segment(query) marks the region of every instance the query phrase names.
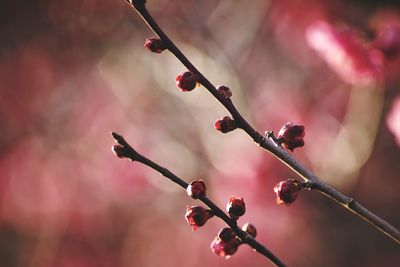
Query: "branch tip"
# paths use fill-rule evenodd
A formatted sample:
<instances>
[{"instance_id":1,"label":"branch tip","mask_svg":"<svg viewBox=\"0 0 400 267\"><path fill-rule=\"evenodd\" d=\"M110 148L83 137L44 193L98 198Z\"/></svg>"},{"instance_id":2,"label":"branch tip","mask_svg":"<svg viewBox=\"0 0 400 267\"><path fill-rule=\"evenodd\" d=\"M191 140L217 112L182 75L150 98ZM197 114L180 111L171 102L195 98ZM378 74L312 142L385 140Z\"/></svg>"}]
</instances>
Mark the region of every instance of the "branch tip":
<instances>
[{"instance_id":1,"label":"branch tip","mask_svg":"<svg viewBox=\"0 0 400 267\"><path fill-rule=\"evenodd\" d=\"M123 136L120 135L114 132L111 132L111 134L113 138L118 144L125 145L126 143L123 137Z\"/></svg>"}]
</instances>

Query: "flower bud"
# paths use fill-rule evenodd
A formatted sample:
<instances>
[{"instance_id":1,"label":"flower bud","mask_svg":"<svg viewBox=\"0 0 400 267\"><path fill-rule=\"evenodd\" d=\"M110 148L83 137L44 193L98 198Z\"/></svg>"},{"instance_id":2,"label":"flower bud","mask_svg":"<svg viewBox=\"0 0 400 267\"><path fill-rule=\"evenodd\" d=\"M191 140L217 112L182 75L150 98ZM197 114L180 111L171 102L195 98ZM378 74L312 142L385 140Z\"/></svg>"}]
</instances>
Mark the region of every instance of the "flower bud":
<instances>
[{"instance_id":1,"label":"flower bud","mask_svg":"<svg viewBox=\"0 0 400 267\"><path fill-rule=\"evenodd\" d=\"M118 144L116 144L112 146L112 151L114 154L115 155L120 158L124 158L126 157L125 153L125 149L122 145Z\"/></svg>"},{"instance_id":2,"label":"flower bud","mask_svg":"<svg viewBox=\"0 0 400 267\"><path fill-rule=\"evenodd\" d=\"M246 232L248 234L254 238L257 236L257 231L254 225L250 224L251 223L247 223L242 226L242 230Z\"/></svg>"},{"instance_id":3,"label":"flower bud","mask_svg":"<svg viewBox=\"0 0 400 267\"><path fill-rule=\"evenodd\" d=\"M189 71L187 71L181 74L176 77L176 84L181 90L185 92L187 91L191 91L195 88L198 83L198 76L193 73Z\"/></svg>"},{"instance_id":4,"label":"flower bud","mask_svg":"<svg viewBox=\"0 0 400 267\"><path fill-rule=\"evenodd\" d=\"M224 96L226 98L230 98L232 95L232 93L229 87L222 85L220 86L219 86L216 88L220 94Z\"/></svg>"},{"instance_id":5,"label":"flower bud","mask_svg":"<svg viewBox=\"0 0 400 267\"><path fill-rule=\"evenodd\" d=\"M233 119L228 116L226 116L219 119L215 122L215 129L223 133L227 133L236 129L237 127L236 123Z\"/></svg>"},{"instance_id":6,"label":"flower bud","mask_svg":"<svg viewBox=\"0 0 400 267\"><path fill-rule=\"evenodd\" d=\"M152 52L156 53L160 53L166 49L166 48L163 41L160 38L156 37L150 37L152 38L147 38L145 42L144 47L145 47Z\"/></svg>"},{"instance_id":7,"label":"flower bud","mask_svg":"<svg viewBox=\"0 0 400 267\"><path fill-rule=\"evenodd\" d=\"M193 181L188 185L187 190L188 195L192 197L193 199L197 199L206 195L206 188L205 183L201 180L195 180L197 181Z\"/></svg>"},{"instance_id":8,"label":"flower bud","mask_svg":"<svg viewBox=\"0 0 400 267\"><path fill-rule=\"evenodd\" d=\"M244 198L230 197L229 201L226 208L228 213L229 213L230 217L234 219L238 219L240 216L244 215L245 211L246 211L245 207L245 203L243 199Z\"/></svg>"},{"instance_id":9,"label":"flower bud","mask_svg":"<svg viewBox=\"0 0 400 267\"><path fill-rule=\"evenodd\" d=\"M224 228L219 231L218 236L220 239L226 242L229 242L236 238L236 234L234 232L231 228Z\"/></svg>"},{"instance_id":10,"label":"flower bud","mask_svg":"<svg viewBox=\"0 0 400 267\"><path fill-rule=\"evenodd\" d=\"M278 142L282 144L282 146L291 151L293 151L295 148L304 146L304 141L303 139L305 135L304 126L302 125L296 125L291 122L287 122L280 130L277 137Z\"/></svg>"},{"instance_id":11,"label":"flower bud","mask_svg":"<svg viewBox=\"0 0 400 267\"><path fill-rule=\"evenodd\" d=\"M286 181L282 181L277 184L274 188L274 192L276 193L277 198L276 200L277 204L285 204L287 207L297 199L298 193L302 186L301 186L300 182L299 182L294 179L287 179Z\"/></svg>"},{"instance_id":12,"label":"flower bud","mask_svg":"<svg viewBox=\"0 0 400 267\"><path fill-rule=\"evenodd\" d=\"M237 251L240 244L240 241L236 238L235 238L228 242L224 241L220 238L216 237L212 242L210 246L211 250L216 254L219 256L223 257L228 258L232 255Z\"/></svg>"},{"instance_id":13,"label":"flower bud","mask_svg":"<svg viewBox=\"0 0 400 267\"><path fill-rule=\"evenodd\" d=\"M208 220L209 219L214 216L213 212L210 210L200 206L192 206L190 207L188 206L186 211L185 218L191 227L192 226L193 231L197 230L197 229L205 224Z\"/></svg>"}]
</instances>

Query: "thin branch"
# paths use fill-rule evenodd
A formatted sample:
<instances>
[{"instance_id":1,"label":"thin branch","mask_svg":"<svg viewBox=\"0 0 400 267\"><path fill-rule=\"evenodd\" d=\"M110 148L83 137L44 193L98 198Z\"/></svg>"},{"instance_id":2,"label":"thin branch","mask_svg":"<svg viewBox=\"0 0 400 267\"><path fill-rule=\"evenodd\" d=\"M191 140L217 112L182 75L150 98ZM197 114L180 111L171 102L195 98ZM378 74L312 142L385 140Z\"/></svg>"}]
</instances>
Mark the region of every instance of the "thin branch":
<instances>
[{"instance_id":1,"label":"thin branch","mask_svg":"<svg viewBox=\"0 0 400 267\"><path fill-rule=\"evenodd\" d=\"M230 99L221 95L213 84L194 66L174 43L168 37L149 13L145 6L145 1L128 1L134 9L140 14L143 19L153 31L163 42L165 46L187 69L195 74L199 77L199 82L225 107L232 116L238 127L245 131L257 144L269 152L285 164L294 171L309 185L309 189L316 190L333 199L344 207L357 215L372 225L372 226L400 244L400 231L393 226L370 211L358 203L353 199L341 193L331 186L315 175L301 164L285 150L274 142L274 138L267 138L256 131L243 117Z\"/></svg>"},{"instance_id":2,"label":"thin branch","mask_svg":"<svg viewBox=\"0 0 400 267\"><path fill-rule=\"evenodd\" d=\"M242 242L247 244L259 253L267 258L278 267L285 267L286 265L270 251L263 245L257 241L244 231L239 228L237 224L237 221L231 218L220 208L211 200L205 196L198 198L213 211L213 214L223 220L235 233L239 237ZM118 134L113 132L112 135L115 141L121 146L120 148L122 152L118 156L128 158L132 161L139 162L153 169L180 186L186 190L189 184L164 167L161 166L149 159L140 154L128 144L122 136Z\"/></svg>"}]
</instances>

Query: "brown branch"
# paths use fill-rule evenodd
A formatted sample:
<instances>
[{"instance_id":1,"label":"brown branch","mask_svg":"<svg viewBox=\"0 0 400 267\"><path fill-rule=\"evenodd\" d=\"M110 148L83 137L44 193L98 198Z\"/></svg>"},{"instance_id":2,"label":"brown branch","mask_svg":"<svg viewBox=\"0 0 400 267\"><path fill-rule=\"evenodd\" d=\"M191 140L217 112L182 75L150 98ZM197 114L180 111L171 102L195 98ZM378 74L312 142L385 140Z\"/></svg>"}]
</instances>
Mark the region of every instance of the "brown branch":
<instances>
[{"instance_id":1,"label":"brown branch","mask_svg":"<svg viewBox=\"0 0 400 267\"><path fill-rule=\"evenodd\" d=\"M140 14L143 19L153 31L163 42L165 46L187 69L195 74L199 77L199 82L227 109L234 119L238 127L245 131L257 144L269 152L284 163L293 170L309 185L309 189L316 190L333 199L344 207L357 215L372 225L373 227L382 232L395 241L400 244L400 231L390 224L362 206L353 199L341 193L331 186L315 175L301 164L285 150L273 140L275 138L267 138L256 131L243 117L236 108L231 100L221 95L213 84L194 66L169 38L151 16L145 6L145 1L128 1L134 9Z\"/></svg>"},{"instance_id":2,"label":"brown branch","mask_svg":"<svg viewBox=\"0 0 400 267\"><path fill-rule=\"evenodd\" d=\"M236 220L231 218L220 208L211 200L207 196L203 196L198 198L213 211L213 214L223 220L234 232L238 236L242 242L247 244L259 253L267 258L278 267L285 267L286 265L263 245L250 236L249 234L239 228ZM180 186L186 190L189 184L164 167L161 166L149 159L140 154L128 144L122 136L118 134L113 132L112 135L115 141L121 146L120 149L119 157L124 157L128 158L132 161L139 162L153 169Z\"/></svg>"}]
</instances>

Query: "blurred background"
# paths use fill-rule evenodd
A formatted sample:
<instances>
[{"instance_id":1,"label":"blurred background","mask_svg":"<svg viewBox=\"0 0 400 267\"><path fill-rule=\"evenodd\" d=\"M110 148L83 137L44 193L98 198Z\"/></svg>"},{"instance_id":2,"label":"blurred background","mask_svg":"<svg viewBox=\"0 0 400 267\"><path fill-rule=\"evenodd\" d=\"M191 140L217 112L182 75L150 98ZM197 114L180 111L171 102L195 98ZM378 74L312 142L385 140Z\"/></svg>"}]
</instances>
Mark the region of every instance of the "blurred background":
<instances>
[{"instance_id":1,"label":"blurred background","mask_svg":"<svg viewBox=\"0 0 400 267\"><path fill-rule=\"evenodd\" d=\"M276 205L273 186L281 180L296 177L289 169L258 147L240 129L225 135L214 130L214 121L227 113L202 86L189 93L182 93L175 85L175 77L186 69L168 52L153 54L143 47L145 38L154 36L124 0L39 0L35 1L5 0L0 3L0 206L0 267L27 267L240 266L273 266L245 245L230 259L219 258L208 247L224 223L214 218L194 233L184 219L186 206L200 204L189 198L183 190L144 166L116 158L111 151L111 130L122 134L137 150L188 181L202 179L207 183L209 197L224 208L230 195L244 197L247 211L238 223L252 222L257 228L260 240L289 266L303 267L316 266L389 267L400 266L400 246L317 192L302 191L296 202L289 207ZM398 1L252 0L148 1L148 8L164 29L194 64L215 84L230 86L238 110L262 133L268 130L278 131L286 121L306 125L305 147L295 150L294 156L312 171L398 228L400 224L400 193L400 6Z\"/></svg>"}]
</instances>

